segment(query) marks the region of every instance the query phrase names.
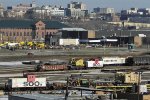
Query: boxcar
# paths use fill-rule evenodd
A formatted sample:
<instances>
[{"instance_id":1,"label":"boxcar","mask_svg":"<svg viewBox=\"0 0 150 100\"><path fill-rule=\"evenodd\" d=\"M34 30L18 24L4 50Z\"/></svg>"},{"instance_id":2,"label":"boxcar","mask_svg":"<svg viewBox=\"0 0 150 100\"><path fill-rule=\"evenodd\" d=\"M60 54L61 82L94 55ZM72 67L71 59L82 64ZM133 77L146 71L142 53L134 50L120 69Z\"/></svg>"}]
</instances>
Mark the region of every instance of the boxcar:
<instances>
[{"instance_id":1,"label":"boxcar","mask_svg":"<svg viewBox=\"0 0 150 100\"><path fill-rule=\"evenodd\" d=\"M99 68L103 67L103 61L86 61L86 68Z\"/></svg>"},{"instance_id":2,"label":"boxcar","mask_svg":"<svg viewBox=\"0 0 150 100\"><path fill-rule=\"evenodd\" d=\"M104 66L111 65L124 65L125 63L125 59L127 58L121 57L102 57L103 63Z\"/></svg>"}]
</instances>

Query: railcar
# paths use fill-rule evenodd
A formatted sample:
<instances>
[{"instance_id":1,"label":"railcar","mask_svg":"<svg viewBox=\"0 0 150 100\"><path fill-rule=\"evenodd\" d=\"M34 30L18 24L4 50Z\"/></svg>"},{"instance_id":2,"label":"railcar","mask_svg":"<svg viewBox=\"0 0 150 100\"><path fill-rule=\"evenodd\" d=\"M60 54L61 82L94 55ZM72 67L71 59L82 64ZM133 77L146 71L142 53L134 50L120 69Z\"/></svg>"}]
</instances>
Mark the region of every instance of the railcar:
<instances>
[{"instance_id":1,"label":"railcar","mask_svg":"<svg viewBox=\"0 0 150 100\"><path fill-rule=\"evenodd\" d=\"M17 90L26 90L24 91L29 90L36 90L41 89L39 90L47 88L46 87L46 78L38 78L34 75L30 74L28 75L26 76L28 77L16 78L12 78L8 79L8 81L5 86L5 89L10 91Z\"/></svg>"},{"instance_id":2,"label":"railcar","mask_svg":"<svg viewBox=\"0 0 150 100\"><path fill-rule=\"evenodd\" d=\"M123 57L102 57L103 63L104 66L113 65L124 65L125 63L125 59L127 58Z\"/></svg>"},{"instance_id":3,"label":"railcar","mask_svg":"<svg viewBox=\"0 0 150 100\"><path fill-rule=\"evenodd\" d=\"M35 71L49 71L62 70L67 70L68 68L67 69L67 64L65 62L61 62L51 61L52 62L43 63L45 64L40 64L36 66L35 67Z\"/></svg>"},{"instance_id":4,"label":"railcar","mask_svg":"<svg viewBox=\"0 0 150 100\"><path fill-rule=\"evenodd\" d=\"M94 59L86 61L86 68L102 68L103 67L103 63L102 59Z\"/></svg>"},{"instance_id":5,"label":"railcar","mask_svg":"<svg viewBox=\"0 0 150 100\"><path fill-rule=\"evenodd\" d=\"M146 56L148 55L144 56L133 56L135 57L131 56L126 58L126 65L132 66L135 65L150 65L150 56Z\"/></svg>"},{"instance_id":6,"label":"railcar","mask_svg":"<svg viewBox=\"0 0 150 100\"><path fill-rule=\"evenodd\" d=\"M150 65L150 56L133 56L125 57L113 56L109 56L111 57L106 57L92 58L88 59L78 58L72 58L69 62L69 63L64 62L60 62L56 61L46 63L37 65L35 68L36 71L49 71L66 70L75 70L86 69L97 68L101 68L105 66L116 66L123 65L121 66L128 65L126 66L142 65Z\"/></svg>"}]
</instances>

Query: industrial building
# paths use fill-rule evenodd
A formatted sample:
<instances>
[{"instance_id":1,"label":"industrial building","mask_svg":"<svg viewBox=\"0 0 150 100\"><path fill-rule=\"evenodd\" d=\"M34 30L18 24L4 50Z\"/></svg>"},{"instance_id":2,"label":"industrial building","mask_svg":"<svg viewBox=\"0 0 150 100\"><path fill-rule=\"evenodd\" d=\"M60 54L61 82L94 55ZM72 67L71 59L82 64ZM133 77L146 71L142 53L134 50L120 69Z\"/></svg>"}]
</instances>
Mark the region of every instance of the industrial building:
<instances>
[{"instance_id":1,"label":"industrial building","mask_svg":"<svg viewBox=\"0 0 150 100\"><path fill-rule=\"evenodd\" d=\"M56 34L54 35L46 35L46 36L45 40L46 44L55 45L61 45L59 44L69 45L73 44L75 45L79 44L79 40L86 40L90 38L95 38L95 31L93 30L86 30L82 28L63 28L58 30L60 31Z\"/></svg>"},{"instance_id":2,"label":"industrial building","mask_svg":"<svg viewBox=\"0 0 150 100\"><path fill-rule=\"evenodd\" d=\"M0 20L0 40L1 44L3 42L13 42L30 41L44 41L45 39L45 35L51 34L52 35L58 32L59 29L66 27L69 27L66 25L56 21L42 20Z\"/></svg>"},{"instance_id":3,"label":"industrial building","mask_svg":"<svg viewBox=\"0 0 150 100\"><path fill-rule=\"evenodd\" d=\"M95 31L90 30L86 30L82 28L63 28L59 30L62 32L62 38L66 39L65 38L77 39L77 38L81 40L82 39L95 38Z\"/></svg>"}]
</instances>

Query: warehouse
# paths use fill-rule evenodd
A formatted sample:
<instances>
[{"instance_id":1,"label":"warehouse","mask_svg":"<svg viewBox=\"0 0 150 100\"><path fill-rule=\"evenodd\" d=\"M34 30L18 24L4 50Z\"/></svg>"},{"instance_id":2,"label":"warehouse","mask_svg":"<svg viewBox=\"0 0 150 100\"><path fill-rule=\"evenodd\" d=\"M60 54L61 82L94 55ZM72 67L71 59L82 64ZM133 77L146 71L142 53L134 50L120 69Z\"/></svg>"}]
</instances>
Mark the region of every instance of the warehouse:
<instances>
[{"instance_id":1,"label":"warehouse","mask_svg":"<svg viewBox=\"0 0 150 100\"><path fill-rule=\"evenodd\" d=\"M95 38L95 31L91 30L86 30L82 28L63 28L59 30L62 34L62 38L64 39L68 38L73 39L82 39Z\"/></svg>"}]
</instances>

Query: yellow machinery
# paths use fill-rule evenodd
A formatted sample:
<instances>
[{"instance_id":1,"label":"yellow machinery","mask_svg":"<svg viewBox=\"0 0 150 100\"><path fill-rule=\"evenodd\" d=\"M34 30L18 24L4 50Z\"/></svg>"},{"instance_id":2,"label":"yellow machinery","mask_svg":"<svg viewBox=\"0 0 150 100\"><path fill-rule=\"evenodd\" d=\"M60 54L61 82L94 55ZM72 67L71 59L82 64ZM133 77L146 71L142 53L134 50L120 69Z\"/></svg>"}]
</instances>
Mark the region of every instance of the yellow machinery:
<instances>
[{"instance_id":1,"label":"yellow machinery","mask_svg":"<svg viewBox=\"0 0 150 100\"><path fill-rule=\"evenodd\" d=\"M99 81L101 82L95 82L95 87L98 89L102 89L117 90L122 90L127 92L131 92L133 88L133 86L134 86L140 83L141 79L140 75L138 73L132 72L123 72L119 73L116 73L115 77L115 81L113 82L109 81L111 82L105 82L107 81L103 82Z\"/></svg>"},{"instance_id":2,"label":"yellow machinery","mask_svg":"<svg viewBox=\"0 0 150 100\"><path fill-rule=\"evenodd\" d=\"M90 82L89 79L84 77L84 76L77 74L73 75L72 74L69 80L69 82L70 84L68 85L73 86L85 87L89 87L90 86Z\"/></svg>"},{"instance_id":3,"label":"yellow machinery","mask_svg":"<svg viewBox=\"0 0 150 100\"><path fill-rule=\"evenodd\" d=\"M139 74L134 72L130 72L128 73L116 73L115 79L117 79L114 81L119 82L121 82L123 84L137 84L141 82L141 78Z\"/></svg>"},{"instance_id":4,"label":"yellow machinery","mask_svg":"<svg viewBox=\"0 0 150 100\"><path fill-rule=\"evenodd\" d=\"M84 67L85 66L84 59L82 58L72 58L70 62L71 65L73 66L80 67Z\"/></svg>"},{"instance_id":5,"label":"yellow machinery","mask_svg":"<svg viewBox=\"0 0 150 100\"><path fill-rule=\"evenodd\" d=\"M34 43L32 42L27 42L27 46L28 46L32 47Z\"/></svg>"},{"instance_id":6,"label":"yellow machinery","mask_svg":"<svg viewBox=\"0 0 150 100\"><path fill-rule=\"evenodd\" d=\"M36 45L38 49L44 49L45 47L45 43L37 43Z\"/></svg>"},{"instance_id":7,"label":"yellow machinery","mask_svg":"<svg viewBox=\"0 0 150 100\"><path fill-rule=\"evenodd\" d=\"M4 46L6 44L0 44L0 47Z\"/></svg>"},{"instance_id":8,"label":"yellow machinery","mask_svg":"<svg viewBox=\"0 0 150 100\"><path fill-rule=\"evenodd\" d=\"M20 48L21 47L26 45L26 43L22 41L22 42L19 43Z\"/></svg>"}]
</instances>

